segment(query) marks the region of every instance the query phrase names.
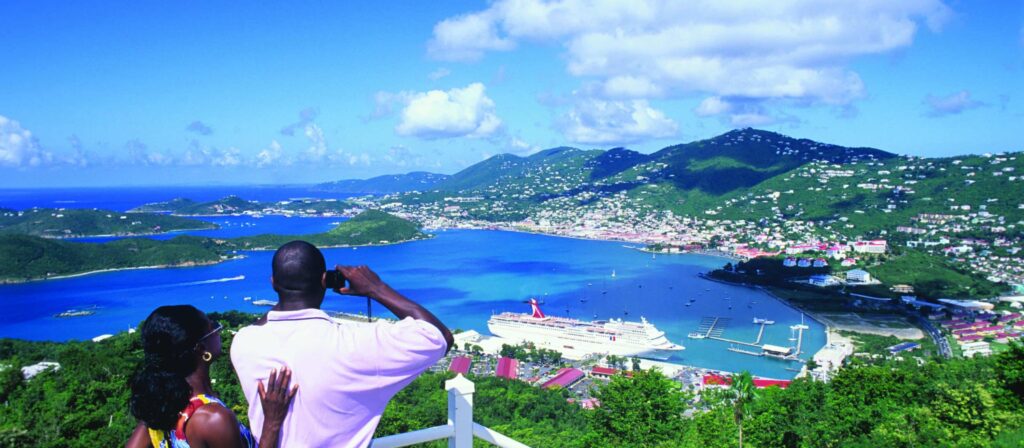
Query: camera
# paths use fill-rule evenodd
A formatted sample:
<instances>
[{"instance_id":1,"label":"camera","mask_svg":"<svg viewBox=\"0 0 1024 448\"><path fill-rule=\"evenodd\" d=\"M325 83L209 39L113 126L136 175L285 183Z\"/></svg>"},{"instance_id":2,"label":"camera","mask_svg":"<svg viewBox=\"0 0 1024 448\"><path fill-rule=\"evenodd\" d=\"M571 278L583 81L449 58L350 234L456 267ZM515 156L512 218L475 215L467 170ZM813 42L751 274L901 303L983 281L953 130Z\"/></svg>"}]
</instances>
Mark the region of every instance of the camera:
<instances>
[{"instance_id":1,"label":"camera","mask_svg":"<svg viewBox=\"0 0 1024 448\"><path fill-rule=\"evenodd\" d=\"M339 289L344 288L347 280L342 273L336 270L328 270L325 274L325 279L324 284L327 289Z\"/></svg>"}]
</instances>

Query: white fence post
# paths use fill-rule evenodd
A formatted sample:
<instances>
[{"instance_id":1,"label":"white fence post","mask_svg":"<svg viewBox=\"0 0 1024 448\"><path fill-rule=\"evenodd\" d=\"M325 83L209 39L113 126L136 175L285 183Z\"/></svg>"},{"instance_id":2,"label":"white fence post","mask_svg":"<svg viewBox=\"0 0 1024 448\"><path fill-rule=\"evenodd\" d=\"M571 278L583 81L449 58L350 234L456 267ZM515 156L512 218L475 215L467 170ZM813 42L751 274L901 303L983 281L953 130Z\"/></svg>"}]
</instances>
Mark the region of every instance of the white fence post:
<instances>
[{"instance_id":1,"label":"white fence post","mask_svg":"<svg viewBox=\"0 0 1024 448\"><path fill-rule=\"evenodd\" d=\"M459 374L454 378L445 382L445 388L448 393L448 415L449 425L453 425L454 433L449 440L449 448L472 448L473 442L473 395L475 391L475 384Z\"/></svg>"}]
</instances>

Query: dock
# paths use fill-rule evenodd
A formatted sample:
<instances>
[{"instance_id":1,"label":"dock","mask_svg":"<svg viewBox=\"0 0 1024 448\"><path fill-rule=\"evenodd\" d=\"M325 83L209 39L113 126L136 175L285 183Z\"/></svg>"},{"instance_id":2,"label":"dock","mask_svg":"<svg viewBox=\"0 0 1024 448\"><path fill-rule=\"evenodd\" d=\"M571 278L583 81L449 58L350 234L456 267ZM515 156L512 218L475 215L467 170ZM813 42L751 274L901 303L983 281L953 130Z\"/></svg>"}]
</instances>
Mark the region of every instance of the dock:
<instances>
[{"instance_id":1,"label":"dock","mask_svg":"<svg viewBox=\"0 0 1024 448\"><path fill-rule=\"evenodd\" d=\"M696 332L690 334L693 338L705 338L725 342L733 345L727 349L732 352L761 357L770 357L790 361L802 361L799 357L802 352L802 344L803 334L809 327L803 323L790 326L792 334L790 341L795 341L795 346L785 347L766 344L762 344L766 326L771 324L761 321L756 339L751 342L741 341L723 337L724 330L730 319L712 316L703 318ZM753 347L761 351L754 351L736 346Z\"/></svg>"},{"instance_id":2,"label":"dock","mask_svg":"<svg viewBox=\"0 0 1024 448\"><path fill-rule=\"evenodd\" d=\"M701 322L696 333L702 334L704 338L708 338L715 339L720 338L731 319L727 318L713 316L702 318Z\"/></svg>"}]
</instances>

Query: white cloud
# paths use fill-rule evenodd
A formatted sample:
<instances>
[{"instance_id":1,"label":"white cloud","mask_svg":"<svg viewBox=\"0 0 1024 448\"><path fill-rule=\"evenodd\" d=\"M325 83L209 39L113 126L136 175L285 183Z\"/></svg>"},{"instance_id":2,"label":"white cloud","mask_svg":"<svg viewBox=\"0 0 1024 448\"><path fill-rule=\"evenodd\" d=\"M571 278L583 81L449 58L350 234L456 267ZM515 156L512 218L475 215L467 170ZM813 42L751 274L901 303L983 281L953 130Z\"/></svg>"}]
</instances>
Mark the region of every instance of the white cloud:
<instances>
[{"instance_id":1,"label":"white cloud","mask_svg":"<svg viewBox=\"0 0 1024 448\"><path fill-rule=\"evenodd\" d=\"M129 162L137 165L148 166L165 166L173 164L174 160L170 155L157 151L150 151L147 145L136 138L125 143L125 148Z\"/></svg>"},{"instance_id":2,"label":"white cloud","mask_svg":"<svg viewBox=\"0 0 1024 448\"><path fill-rule=\"evenodd\" d=\"M282 145L276 140L272 140L268 147L256 154L255 163L256 168L261 168L283 164L288 164L282 159L283 155Z\"/></svg>"},{"instance_id":3,"label":"white cloud","mask_svg":"<svg viewBox=\"0 0 1024 448\"><path fill-rule=\"evenodd\" d=\"M969 91L965 90L946 96L936 96L930 95L923 101L929 110L927 112L928 116L936 117L959 114L967 110L984 106L986 104L972 99Z\"/></svg>"},{"instance_id":4,"label":"white cloud","mask_svg":"<svg viewBox=\"0 0 1024 448\"><path fill-rule=\"evenodd\" d=\"M452 73L449 69L442 67L428 74L428 78L432 80L438 80L448 76Z\"/></svg>"},{"instance_id":5,"label":"white cloud","mask_svg":"<svg viewBox=\"0 0 1024 448\"><path fill-rule=\"evenodd\" d=\"M741 113L730 115L730 122L733 126L740 127L751 127L764 126L776 123L778 121L773 117L763 113Z\"/></svg>"},{"instance_id":6,"label":"white cloud","mask_svg":"<svg viewBox=\"0 0 1024 448\"><path fill-rule=\"evenodd\" d=\"M669 1L651 0L619 1L584 0L498 0L482 11L446 19L436 26L430 54L436 57L446 55L478 57L485 51L511 49L519 41L557 42L566 46L568 71L575 76L599 79L607 98L646 98L665 95L684 95L695 92L724 97L741 97L766 100L789 99L832 105L844 105L864 95L863 81L845 65L854 57L883 53L911 45L921 22L935 31L950 17L950 10L939 0L824 2L817 0L787 0L762 3L753 8L748 1L732 0Z\"/></svg>"},{"instance_id":7,"label":"white cloud","mask_svg":"<svg viewBox=\"0 0 1024 448\"><path fill-rule=\"evenodd\" d=\"M328 153L327 143L322 130L318 125L314 124L306 125L304 132L306 136L310 141L310 147L304 152L304 159L309 161L318 162L324 160Z\"/></svg>"},{"instance_id":8,"label":"white cloud","mask_svg":"<svg viewBox=\"0 0 1024 448\"><path fill-rule=\"evenodd\" d=\"M732 110L732 105L727 101L722 99L721 97L713 96L714 97L709 97L703 100L694 111L698 116L705 117L714 116L726 113Z\"/></svg>"},{"instance_id":9,"label":"white cloud","mask_svg":"<svg viewBox=\"0 0 1024 448\"><path fill-rule=\"evenodd\" d=\"M41 148L37 140L28 129L23 128L20 123L4 116L0 116L0 166L13 167L34 167L53 162L53 155Z\"/></svg>"},{"instance_id":10,"label":"white cloud","mask_svg":"<svg viewBox=\"0 0 1024 448\"><path fill-rule=\"evenodd\" d=\"M588 144L626 144L653 138L661 138L674 136L678 130L677 124L662 112L649 106L646 100L618 101L607 101L595 99L581 100L563 119L562 130L566 138L574 142Z\"/></svg>"},{"instance_id":11,"label":"white cloud","mask_svg":"<svg viewBox=\"0 0 1024 448\"><path fill-rule=\"evenodd\" d=\"M405 101L405 106L401 113L401 122L395 127L396 134L427 139L462 137L487 137L501 131L501 121L494 112L495 104L485 93L485 86L481 83L474 83L464 88L455 88L447 91L435 90L419 93L407 93L402 95Z\"/></svg>"},{"instance_id":12,"label":"white cloud","mask_svg":"<svg viewBox=\"0 0 1024 448\"><path fill-rule=\"evenodd\" d=\"M477 59L486 51L493 51L510 50L516 45L510 40L498 36L495 20L492 13L469 14L444 20L434 26L432 39L428 44L428 52L435 58L445 60L472 60Z\"/></svg>"},{"instance_id":13,"label":"white cloud","mask_svg":"<svg viewBox=\"0 0 1024 448\"><path fill-rule=\"evenodd\" d=\"M532 154L541 150L540 146L529 143L517 137L510 137L507 142L506 145L509 151L515 154L524 155Z\"/></svg>"}]
</instances>

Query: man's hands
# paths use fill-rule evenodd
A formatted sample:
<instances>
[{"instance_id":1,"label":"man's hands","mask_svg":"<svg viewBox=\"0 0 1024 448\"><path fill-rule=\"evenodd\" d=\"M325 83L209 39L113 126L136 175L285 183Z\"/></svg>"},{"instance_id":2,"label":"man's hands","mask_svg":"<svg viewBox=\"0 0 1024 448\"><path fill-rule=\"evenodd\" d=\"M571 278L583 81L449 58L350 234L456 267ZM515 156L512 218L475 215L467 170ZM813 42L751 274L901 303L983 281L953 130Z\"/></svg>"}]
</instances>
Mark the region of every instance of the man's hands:
<instances>
[{"instance_id":1,"label":"man's hands","mask_svg":"<svg viewBox=\"0 0 1024 448\"><path fill-rule=\"evenodd\" d=\"M362 296L377 298L381 297L382 293L391 288L380 279L378 275L366 266L344 266L336 265L335 269L343 275L348 280L348 287L333 290L339 294Z\"/></svg>"},{"instance_id":2,"label":"man's hands","mask_svg":"<svg viewBox=\"0 0 1024 448\"><path fill-rule=\"evenodd\" d=\"M381 280L377 274L365 266L338 266L334 268L348 279L348 287L333 290L341 294L362 296L369 297L382 304L400 320L409 317L430 323L440 330L447 344L448 350L452 348L454 340L450 331L438 318L420 305L410 300L393 289Z\"/></svg>"}]
</instances>

